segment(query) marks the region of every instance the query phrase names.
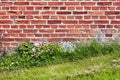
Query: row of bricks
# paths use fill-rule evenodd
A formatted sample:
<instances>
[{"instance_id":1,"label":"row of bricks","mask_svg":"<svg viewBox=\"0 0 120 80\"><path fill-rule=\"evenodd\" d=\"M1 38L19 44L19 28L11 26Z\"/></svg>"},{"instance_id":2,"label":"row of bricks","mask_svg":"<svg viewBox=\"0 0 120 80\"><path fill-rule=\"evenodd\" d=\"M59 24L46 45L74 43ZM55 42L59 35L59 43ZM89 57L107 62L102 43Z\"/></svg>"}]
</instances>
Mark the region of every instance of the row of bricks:
<instances>
[{"instance_id":1,"label":"row of bricks","mask_svg":"<svg viewBox=\"0 0 120 80\"><path fill-rule=\"evenodd\" d=\"M120 11L0 11L0 15L53 15L57 14L58 15L119 15L120 13Z\"/></svg>"},{"instance_id":2,"label":"row of bricks","mask_svg":"<svg viewBox=\"0 0 120 80\"><path fill-rule=\"evenodd\" d=\"M90 6L91 7L77 6L72 6L66 7L62 6L62 7L57 6L51 7L47 6L43 7L40 7L36 6L38 7L34 7L32 6L33 7L29 6L23 7L18 7L15 6L11 7L0 7L0 10L9 11L8 14L12 12L13 10L15 14L16 13L18 12L15 10L21 11L22 10L23 11L24 9L26 15L27 10L28 12L31 11L38 11L43 10L43 12L46 11L52 11L50 10L59 11L75 11L73 10L79 11L79 10L83 11L88 10L88 11L93 10L93 11L97 10L106 11L112 11L110 10L115 11L113 10L119 11L120 9L120 7L119 6L115 7L116 6L112 7L114 6L108 7L102 7L104 6L100 7L96 7L98 6L94 7ZM16 11L16 12L15 13L15 11Z\"/></svg>"},{"instance_id":3,"label":"row of bricks","mask_svg":"<svg viewBox=\"0 0 120 80\"><path fill-rule=\"evenodd\" d=\"M57 30L49 29L44 29L36 30L38 29L33 30L29 29L21 30L6 30L3 32L0 33L6 33L4 34L8 33L10 34L6 34L9 36L11 34L15 34L20 35L18 34L25 33L23 34L28 33L28 34L31 33L34 35L40 33L38 34L51 33L49 34L54 33L54 34L61 33L82 33L80 34L85 33L90 33L94 34L101 33L119 33L120 31L120 29L103 29L105 28L101 29L97 30L99 29L55 29Z\"/></svg>"},{"instance_id":4,"label":"row of bricks","mask_svg":"<svg viewBox=\"0 0 120 80\"><path fill-rule=\"evenodd\" d=\"M22 20L30 19L29 20L35 19L38 20L42 19L40 20L47 20L45 19L50 20L79 20L77 19L82 20L84 19L85 20L107 20L105 19L112 20L116 20L114 19L119 20L120 19L120 15L112 15L108 16L98 15L99 16L95 15L89 15L91 16L87 15L85 15L81 16L83 15L77 16L64 16L66 15L60 16L53 16L55 15L50 16L46 15L42 16L33 16L30 15L26 16L0 16L0 20L4 20L2 19L6 20L10 20L13 19L15 21L19 20L17 21Z\"/></svg>"},{"instance_id":5,"label":"row of bricks","mask_svg":"<svg viewBox=\"0 0 120 80\"><path fill-rule=\"evenodd\" d=\"M21 29L19 30L23 29L21 30L26 29L34 29L32 28L37 29L102 29L100 28L107 29L120 29L120 25L112 25L114 24L110 25L79 25L75 24L73 25L0 25L0 32L4 32L5 30L14 29L14 30L17 29Z\"/></svg>"},{"instance_id":6,"label":"row of bricks","mask_svg":"<svg viewBox=\"0 0 120 80\"><path fill-rule=\"evenodd\" d=\"M28 38L31 39L31 38L37 38L37 37L40 37L41 38L49 37L50 38L51 37L51 38L59 37L60 38L60 37L63 37L63 38L65 37L65 38L69 38L70 37L70 38L80 38L80 37L88 37L89 38L89 37L92 37L93 38L93 37L96 37L96 34L92 34L92 33L83 33L83 34L80 34L80 33L73 33L73 34L70 34L70 33L65 33L65 34L57 34L57 33L56 34L46 33L46 34L33 34L31 33L31 34L4 34L4 38L1 38L2 40L4 40L4 41L9 41L5 39L5 38L13 38L13 39L16 38L17 39L18 38L19 39L19 38ZM112 35L115 35L111 33L98 33L102 35L102 37L112 37ZM118 34L120 38L120 34ZM18 37L20 37L18 38Z\"/></svg>"},{"instance_id":7,"label":"row of bricks","mask_svg":"<svg viewBox=\"0 0 120 80\"><path fill-rule=\"evenodd\" d=\"M119 25L120 24L120 20L110 20L112 21L108 20L47 20L49 21L43 20L0 20L0 24L6 24L4 25L9 24L21 24L19 25L24 24L118 24Z\"/></svg>"},{"instance_id":8,"label":"row of bricks","mask_svg":"<svg viewBox=\"0 0 120 80\"><path fill-rule=\"evenodd\" d=\"M75 42L75 39L86 38L92 38L97 36L93 34L84 34L78 35L80 34L74 34L73 36L73 33L71 37L71 34L69 34L66 36L59 37L55 37L47 36L50 34L45 34L48 35L44 37L38 36L40 37L31 37L33 38L29 37L25 37L25 38L20 37L18 38L16 37L12 38L14 37L8 38L3 38L2 40L5 42L16 42L29 41L41 41L43 39L49 39L47 40L48 42L50 38L51 39L54 41L57 41L53 39L57 39L55 38L59 39L60 42L62 38L63 39L69 39L73 40L73 38ZM112 38L113 34L100 34L100 37L98 38ZM117 37L120 37L120 34L117 34ZM63 33L63 35L64 35L64 34Z\"/></svg>"},{"instance_id":9,"label":"row of bricks","mask_svg":"<svg viewBox=\"0 0 120 80\"><path fill-rule=\"evenodd\" d=\"M47 5L51 6L58 5L76 5L89 6L97 6L95 5L102 6L112 6L110 5L119 6L120 4L120 2L116 1L117 2L110 1L112 2L108 1L110 2L105 1L99 2L100 1L96 1L92 2L94 1L84 2L86 1L82 2L79 1L75 2L77 1L73 2L44 2L40 1L36 2L31 1L30 3L30 1L22 2L9 2L5 1L7 2L0 2L1 7L2 6L6 6L19 5L35 5L33 6L42 5ZM24 0L24 1L25 1L26 0Z\"/></svg>"}]
</instances>

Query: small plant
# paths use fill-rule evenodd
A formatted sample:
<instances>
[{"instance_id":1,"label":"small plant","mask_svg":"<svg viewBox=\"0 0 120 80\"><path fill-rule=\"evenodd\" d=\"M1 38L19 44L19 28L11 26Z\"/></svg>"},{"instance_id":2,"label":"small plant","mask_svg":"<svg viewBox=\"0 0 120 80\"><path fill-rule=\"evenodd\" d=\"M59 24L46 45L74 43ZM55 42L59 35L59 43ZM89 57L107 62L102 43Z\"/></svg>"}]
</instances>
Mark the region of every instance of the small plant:
<instances>
[{"instance_id":1,"label":"small plant","mask_svg":"<svg viewBox=\"0 0 120 80\"><path fill-rule=\"evenodd\" d=\"M26 55L29 56L27 55L31 56L34 52L33 50L34 46L33 43L27 42L23 42L25 43L22 43L14 50L21 55Z\"/></svg>"}]
</instances>

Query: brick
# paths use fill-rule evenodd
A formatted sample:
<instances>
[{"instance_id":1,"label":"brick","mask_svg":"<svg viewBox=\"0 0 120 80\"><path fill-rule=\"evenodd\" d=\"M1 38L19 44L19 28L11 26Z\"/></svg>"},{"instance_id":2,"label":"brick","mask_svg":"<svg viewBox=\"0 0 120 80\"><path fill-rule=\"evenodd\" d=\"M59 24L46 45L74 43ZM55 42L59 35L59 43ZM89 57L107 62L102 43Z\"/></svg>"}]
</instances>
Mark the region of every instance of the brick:
<instances>
[{"instance_id":1,"label":"brick","mask_svg":"<svg viewBox=\"0 0 120 80\"><path fill-rule=\"evenodd\" d=\"M80 6L78 6L77 5L76 10L83 10L84 7Z\"/></svg>"},{"instance_id":2,"label":"brick","mask_svg":"<svg viewBox=\"0 0 120 80\"><path fill-rule=\"evenodd\" d=\"M57 41L58 42L63 40L60 38L49 38L46 40L52 42Z\"/></svg>"},{"instance_id":3,"label":"brick","mask_svg":"<svg viewBox=\"0 0 120 80\"><path fill-rule=\"evenodd\" d=\"M56 13L53 11L44 11L40 14L46 14L51 15Z\"/></svg>"},{"instance_id":4,"label":"brick","mask_svg":"<svg viewBox=\"0 0 120 80\"><path fill-rule=\"evenodd\" d=\"M16 39L12 38L3 38L3 41L10 42L10 41L14 41Z\"/></svg>"},{"instance_id":5,"label":"brick","mask_svg":"<svg viewBox=\"0 0 120 80\"><path fill-rule=\"evenodd\" d=\"M11 36L14 37L18 37L20 35L16 33L12 33Z\"/></svg>"},{"instance_id":6,"label":"brick","mask_svg":"<svg viewBox=\"0 0 120 80\"><path fill-rule=\"evenodd\" d=\"M54 33L54 30L52 29L45 29L47 30L43 29L40 29L39 32L42 33Z\"/></svg>"},{"instance_id":7,"label":"brick","mask_svg":"<svg viewBox=\"0 0 120 80\"><path fill-rule=\"evenodd\" d=\"M34 25L28 25L27 28L32 29L34 29Z\"/></svg>"},{"instance_id":8,"label":"brick","mask_svg":"<svg viewBox=\"0 0 120 80\"><path fill-rule=\"evenodd\" d=\"M6 11L0 11L0 15L6 15Z\"/></svg>"},{"instance_id":9,"label":"brick","mask_svg":"<svg viewBox=\"0 0 120 80\"><path fill-rule=\"evenodd\" d=\"M33 33L29 33L28 35L27 33L27 37L34 37L34 34Z\"/></svg>"},{"instance_id":10,"label":"brick","mask_svg":"<svg viewBox=\"0 0 120 80\"><path fill-rule=\"evenodd\" d=\"M94 12L89 12L90 15L104 15L104 11L92 11Z\"/></svg>"},{"instance_id":11,"label":"brick","mask_svg":"<svg viewBox=\"0 0 120 80\"><path fill-rule=\"evenodd\" d=\"M98 28L105 28L105 25L98 25Z\"/></svg>"},{"instance_id":12,"label":"brick","mask_svg":"<svg viewBox=\"0 0 120 80\"><path fill-rule=\"evenodd\" d=\"M11 24L14 23L10 20L0 20L0 24Z\"/></svg>"},{"instance_id":13,"label":"brick","mask_svg":"<svg viewBox=\"0 0 120 80\"><path fill-rule=\"evenodd\" d=\"M13 46L18 46L18 43L16 42L10 44Z\"/></svg>"},{"instance_id":14,"label":"brick","mask_svg":"<svg viewBox=\"0 0 120 80\"><path fill-rule=\"evenodd\" d=\"M79 5L79 2L65 2L65 5L71 5L69 6L73 5L76 6L74 5Z\"/></svg>"},{"instance_id":15,"label":"brick","mask_svg":"<svg viewBox=\"0 0 120 80\"><path fill-rule=\"evenodd\" d=\"M87 11L73 11L73 14L77 15L75 14L79 15L82 14L87 14Z\"/></svg>"},{"instance_id":16,"label":"brick","mask_svg":"<svg viewBox=\"0 0 120 80\"><path fill-rule=\"evenodd\" d=\"M24 33L37 33L37 30L33 29L35 30L28 29L24 29L23 32Z\"/></svg>"},{"instance_id":17,"label":"brick","mask_svg":"<svg viewBox=\"0 0 120 80\"><path fill-rule=\"evenodd\" d=\"M12 6L8 8L10 8L10 10L18 10L18 7L14 6Z\"/></svg>"},{"instance_id":18,"label":"brick","mask_svg":"<svg viewBox=\"0 0 120 80\"><path fill-rule=\"evenodd\" d=\"M19 24L30 24L30 21L28 20L16 20L16 22L14 23Z\"/></svg>"},{"instance_id":19,"label":"brick","mask_svg":"<svg viewBox=\"0 0 120 80\"><path fill-rule=\"evenodd\" d=\"M113 2L113 5L116 6L120 6L120 2Z\"/></svg>"},{"instance_id":20,"label":"brick","mask_svg":"<svg viewBox=\"0 0 120 80\"><path fill-rule=\"evenodd\" d=\"M43 34L43 37L50 37L50 34Z\"/></svg>"},{"instance_id":21,"label":"brick","mask_svg":"<svg viewBox=\"0 0 120 80\"><path fill-rule=\"evenodd\" d=\"M29 5L29 2L14 2L14 5Z\"/></svg>"},{"instance_id":22,"label":"brick","mask_svg":"<svg viewBox=\"0 0 120 80\"><path fill-rule=\"evenodd\" d=\"M31 5L36 5L34 6L41 5L47 5L47 2L31 2Z\"/></svg>"},{"instance_id":23,"label":"brick","mask_svg":"<svg viewBox=\"0 0 120 80\"><path fill-rule=\"evenodd\" d=\"M8 1L4 2L0 2L0 6L11 6L12 4L12 2L6 2Z\"/></svg>"},{"instance_id":24,"label":"brick","mask_svg":"<svg viewBox=\"0 0 120 80\"><path fill-rule=\"evenodd\" d=\"M67 20L63 21L63 24L75 24L79 23L75 20Z\"/></svg>"},{"instance_id":25,"label":"brick","mask_svg":"<svg viewBox=\"0 0 120 80\"><path fill-rule=\"evenodd\" d=\"M32 15L39 14L39 11L24 11L24 14L27 15Z\"/></svg>"},{"instance_id":26,"label":"brick","mask_svg":"<svg viewBox=\"0 0 120 80\"><path fill-rule=\"evenodd\" d=\"M68 8L66 7L60 7L60 10L66 10Z\"/></svg>"},{"instance_id":27,"label":"brick","mask_svg":"<svg viewBox=\"0 0 120 80\"><path fill-rule=\"evenodd\" d=\"M60 8L58 7L53 6L52 9L53 10L58 10Z\"/></svg>"},{"instance_id":28,"label":"brick","mask_svg":"<svg viewBox=\"0 0 120 80\"><path fill-rule=\"evenodd\" d=\"M80 19L79 24L92 24L93 22L93 21L81 20Z\"/></svg>"},{"instance_id":29,"label":"brick","mask_svg":"<svg viewBox=\"0 0 120 80\"><path fill-rule=\"evenodd\" d=\"M115 19L115 16L108 16L108 19Z\"/></svg>"},{"instance_id":30,"label":"brick","mask_svg":"<svg viewBox=\"0 0 120 80\"><path fill-rule=\"evenodd\" d=\"M15 41L24 42L22 41L26 42L24 41L30 41L30 39L28 38L15 38Z\"/></svg>"},{"instance_id":31,"label":"brick","mask_svg":"<svg viewBox=\"0 0 120 80\"><path fill-rule=\"evenodd\" d=\"M93 8L89 7L84 7L85 10L91 10Z\"/></svg>"},{"instance_id":32,"label":"brick","mask_svg":"<svg viewBox=\"0 0 120 80\"><path fill-rule=\"evenodd\" d=\"M26 19L32 19L35 18L31 15L26 15Z\"/></svg>"},{"instance_id":33,"label":"brick","mask_svg":"<svg viewBox=\"0 0 120 80\"><path fill-rule=\"evenodd\" d=\"M8 14L6 17L6 15L2 15L1 17L0 15L0 19L9 19L9 18Z\"/></svg>"},{"instance_id":34,"label":"brick","mask_svg":"<svg viewBox=\"0 0 120 80\"><path fill-rule=\"evenodd\" d=\"M106 37L112 37L112 34L105 34Z\"/></svg>"},{"instance_id":35,"label":"brick","mask_svg":"<svg viewBox=\"0 0 120 80\"><path fill-rule=\"evenodd\" d=\"M57 34L50 34L51 37L57 37Z\"/></svg>"},{"instance_id":36,"label":"brick","mask_svg":"<svg viewBox=\"0 0 120 80\"><path fill-rule=\"evenodd\" d=\"M111 6L112 4L112 2L98 2L97 5L100 6Z\"/></svg>"},{"instance_id":37,"label":"brick","mask_svg":"<svg viewBox=\"0 0 120 80\"><path fill-rule=\"evenodd\" d=\"M8 25L3 25L2 28L8 28L9 30L10 26Z\"/></svg>"},{"instance_id":38,"label":"brick","mask_svg":"<svg viewBox=\"0 0 120 80\"><path fill-rule=\"evenodd\" d=\"M46 21L44 20L31 20L31 24L46 24Z\"/></svg>"},{"instance_id":39,"label":"brick","mask_svg":"<svg viewBox=\"0 0 120 80\"><path fill-rule=\"evenodd\" d=\"M81 5L84 6L93 6L97 3L95 2L81 2Z\"/></svg>"},{"instance_id":40,"label":"brick","mask_svg":"<svg viewBox=\"0 0 120 80\"><path fill-rule=\"evenodd\" d=\"M36 6L35 5L35 10L42 10L42 7Z\"/></svg>"},{"instance_id":41,"label":"brick","mask_svg":"<svg viewBox=\"0 0 120 80\"><path fill-rule=\"evenodd\" d=\"M111 24L120 24L120 21L114 20L113 21L112 19Z\"/></svg>"},{"instance_id":42,"label":"brick","mask_svg":"<svg viewBox=\"0 0 120 80\"><path fill-rule=\"evenodd\" d=\"M21 30L7 30L7 33L21 33L23 31Z\"/></svg>"},{"instance_id":43,"label":"brick","mask_svg":"<svg viewBox=\"0 0 120 80\"><path fill-rule=\"evenodd\" d=\"M120 10L120 7L117 7L116 10Z\"/></svg>"},{"instance_id":44,"label":"brick","mask_svg":"<svg viewBox=\"0 0 120 80\"><path fill-rule=\"evenodd\" d=\"M76 19L82 19L82 16L75 16Z\"/></svg>"},{"instance_id":45,"label":"brick","mask_svg":"<svg viewBox=\"0 0 120 80\"><path fill-rule=\"evenodd\" d=\"M25 16L18 16L19 19L25 19Z\"/></svg>"},{"instance_id":46,"label":"brick","mask_svg":"<svg viewBox=\"0 0 120 80\"><path fill-rule=\"evenodd\" d=\"M63 15L59 16L59 19L66 19L67 17ZM58 20L58 17L57 18Z\"/></svg>"},{"instance_id":47,"label":"brick","mask_svg":"<svg viewBox=\"0 0 120 80\"><path fill-rule=\"evenodd\" d=\"M120 28L120 25L115 25L114 28Z\"/></svg>"},{"instance_id":48,"label":"brick","mask_svg":"<svg viewBox=\"0 0 120 80\"><path fill-rule=\"evenodd\" d=\"M19 34L20 37L24 37L28 36L24 33Z\"/></svg>"},{"instance_id":49,"label":"brick","mask_svg":"<svg viewBox=\"0 0 120 80\"><path fill-rule=\"evenodd\" d=\"M43 19L49 19L49 16L43 16Z\"/></svg>"},{"instance_id":50,"label":"brick","mask_svg":"<svg viewBox=\"0 0 120 80\"><path fill-rule=\"evenodd\" d=\"M9 33L5 33L3 34L4 38L9 37L10 37L10 34Z\"/></svg>"},{"instance_id":51,"label":"brick","mask_svg":"<svg viewBox=\"0 0 120 80\"><path fill-rule=\"evenodd\" d=\"M18 27L22 29L26 28L26 25L21 25Z\"/></svg>"},{"instance_id":52,"label":"brick","mask_svg":"<svg viewBox=\"0 0 120 80\"><path fill-rule=\"evenodd\" d=\"M17 15L10 15L10 19L13 19L15 23L16 18L17 20Z\"/></svg>"},{"instance_id":53,"label":"brick","mask_svg":"<svg viewBox=\"0 0 120 80\"><path fill-rule=\"evenodd\" d=\"M61 20L48 20L48 24L61 24Z\"/></svg>"},{"instance_id":54,"label":"brick","mask_svg":"<svg viewBox=\"0 0 120 80\"><path fill-rule=\"evenodd\" d=\"M50 10L51 7L47 6L43 7L44 10Z\"/></svg>"},{"instance_id":55,"label":"brick","mask_svg":"<svg viewBox=\"0 0 120 80\"><path fill-rule=\"evenodd\" d=\"M61 33L65 32L69 32L69 30L65 29L56 29L55 32L63 32Z\"/></svg>"},{"instance_id":56,"label":"brick","mask_svg":"<svg viewBox=\"0 0 120 80\"><path fill-rule=\"evenodd\" d=\"M8 11L8 13L6 14L11 15L21 15L23 13L20 11Z\"/></svg>"},{"instance_id":57,"label":"brick","mask_svg":"<svg viewBox=\"0 0 120 80\"><path fill-rule=\"evenodd\" d=\"M38 33L37 34L36 32L35 37L42 37L42 34Z\"/></svg>"},{"instance_id":58,"label":"brick","mask_svg":"<svg viewBox=\"0 0 120 80\"><path fill-rule=\"evenodd\" d=\"M62 15L66 15L71 14L71 12L67 11L62 12L64 11L60 11L58 12L57 13L57 14Z\"/></svg>"},{"instance_id":59,"label":"brick","mask_svg":"<svg viewBox=\"0 0 120 80\"><path fill-rule=\"evenodd\" d=\"M106 10L105 15L119 15L120 13L119 11L107 11Z\"/></svg>"},{"instance_id":60,"label":"brick","mask_svg":"<svg viewBox=\"0 0 120 80\"><path fill-rule=\"evenodd\" d=\"M95 22L95 24L109 24L109 21L105 20L97 20L93 22Z\"/></svg>"},{"instance_id":61,"label":"brick","mask_svg":"<svg viewBox=\"0 0 120 80\"><path fill-rule=\"evenodd\" d=\"M63 38L62 41L68 41L72 42L78 39L76 38Z\"/></svg>"},{"instance_id":62,"label":"brick","mask_svg":"<svg viewBox=\"0 0 120 80\"><path fill-rule=\"evenodd\" d=\"M11 28L14 28L18 29L19 26L17 25L11 25Z\"/></svg>"},{"instance_id":63,"label":"brick","mask_svg":"<svg viewBox=\"0 0 120 80\"><path fill-rule=\"evenodd\" d=\"M48 2L48 5L51 5L49 6L54 5L52 6L58 5L56 6L60 5L58 6L63 5L63 2Z\"/></svg>"},{"instance_id":64,"label":"brick","mask_svg":"<svg viewBox=\"0 0 120 80\"><path fill-rule=\"evenodd\" d=\"M18 10L22 11L20 10L26 10L26 7L24 6L19 6L21 7L18 7Z\"/></svg>"},{"instance_id":65,"label":"brick","mask_svg":"<svg viewBox=\"0 0 120 80\"><path fill-rule=\"evenodd\" d=\"M33 17L37 19L42 19L42 16L40 16L36 15L36 16Z\"/></svg>"},{"instance_id":66,"label":"brick","mask_svg":"<svg viewBox=\"0 0 120 80\"><path fill-rule=\"evenodd\" d=\"M74 10L76 8L74 6L70 6L69 5L68 10Z\"/></svg>"},{"instance_id":67,"label":"brick","mask_svg":"<svg viewBox=\"0 0 120 80\"><path fill-rule=\"evenodd\" d=\"M34 10L34 7L33 6L30 6L26 7L26 10Z\"/></svg>"}]
</instances>

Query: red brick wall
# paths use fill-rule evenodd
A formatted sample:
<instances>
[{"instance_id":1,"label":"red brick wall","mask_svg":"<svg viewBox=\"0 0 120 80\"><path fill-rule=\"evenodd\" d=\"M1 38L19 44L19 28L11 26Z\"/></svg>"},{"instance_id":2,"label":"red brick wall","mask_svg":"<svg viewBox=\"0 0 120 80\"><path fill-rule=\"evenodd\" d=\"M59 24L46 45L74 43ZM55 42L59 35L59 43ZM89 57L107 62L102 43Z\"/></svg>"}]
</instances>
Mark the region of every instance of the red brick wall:
<instances>
[{"instance_id":1,"label":"red brick wall","mask_svg":"<svg viewBox=\"0 0 120 80\"><path fill-rule=\"evenodd\" d=\"M1 48L6 49L10 49L13 47L17 46L19 42L26 41L36 42L47 41L71 41L85 39L89 39L97 37L99 37L103 39L109 39L114 40L115 38L119 38L120 34L119 35L120 29L120 0L1 0L0 3L0 34L2 34L3 35L1 41L2 39L3 44L2 44Z\"/></svg>"}]
</instances>

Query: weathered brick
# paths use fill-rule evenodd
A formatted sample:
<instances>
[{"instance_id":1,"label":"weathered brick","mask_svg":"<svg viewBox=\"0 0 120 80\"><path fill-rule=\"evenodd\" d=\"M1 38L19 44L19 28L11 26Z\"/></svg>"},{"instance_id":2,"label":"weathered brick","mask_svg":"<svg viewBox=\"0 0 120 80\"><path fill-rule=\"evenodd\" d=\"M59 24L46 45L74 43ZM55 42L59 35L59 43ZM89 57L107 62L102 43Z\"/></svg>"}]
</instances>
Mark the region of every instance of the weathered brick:
<instances>
[{"instance_id":1,"label":"weathered brick","mask_svg":"<svg viewBox=\"0 0 120 80\"><path fill-rule=\"evenodd\" d=\"M106 10L105 15L119 15L120 13L119 11L107 11Z\"/></svg>"},{"instance_id":2,"label":"weathered brick","mask_svg":"<svg viewBox=\"0 0 120 80\"><path fill-rule=\"evenodd\" d=\"M30 21L28 20L16 20L16 22L14 23L19 24L30 24Z\"/></svg>"},{"instance_id":3,"label":"weathered brick","mask_svg":"<svg viewBox=\"0 0 120 80\"><path fill-rule=\"evenodd\" d=\"M98 2L97 5L102 6L111 6L112 4L112 2Z\"/></svg>"},{"instance_id":4,"label":"weathered brick","mask_svg":"<svg viewBox=\"0 0 120 80\"><path fill-rule=\"evenodd\" d=\"M75 20L66 20L62 22L65 24L75 24L79 23Z\"/></svg>"},{"instance_id":5,"label":"weathered brick","mask_svg":"<svg viewBox=\"0 0 120 80\"><path fill-rule=\"evenodd\" d=\"M89 2L81 2L81 5L84 6L93 6L97 3L95 2L91 2L93 1Z\"/></svg>"},{"instance_id":6,"label":"weathered brick","mask_svg":"<svg viewBox=\"0 0 120 80\"><path fill-rule=\"evenodd\" d=\"M38 5L47 5L47 2L31 2L31 5L37 6Z\"/></svg>"},{"instance_id":7,"label":"weathered brick","mask_svg":"<svg viewBox=\"0 0 120 80\"><path fill-rule=\"evenodd\" d=\"M0 11L0 15L6 15L6 11Z\"/></svg>"},{"instance_id":8,"label":"weathered brick","mask_svg":"<svg viewBox=\"0 0 120 80\"><path fill-rule=\"evenodd\" d=\"M44 20L32 20L31 23L34 24L46 24L46 21Z\"/></svg>"},{"instance_id":9,"label":"weathered brick","mask_svg":"<svg viewBox=\"0 0 120 80\"><path fill-rule=\"evenodd\" d=\"M83 14L87 14L87 11L73 11L73 14L77 14L78 15Z\"/></svg>"},{"instance_id":10,"label":"weathered brick","mask_svg":"<svg viewBox=\"0 0 120 80\"><path fill-rule=\"evenodd\" d=\"M64 11L58 11L60 12L56 12L58 13L56 14L65 15L71 14L71 12L67 11L62 12Z\"/></svg>"},{"instance_id":11,"label":"weathered brick","mask_svg":"<svg viewBox=\"0 0 120 80\"><path fill-rule=\"evenodd\" d=\"M110 24L120 24L120 21L114 20L110 22L112 23Z\"/></svg>"},{"instance_id":12,"label":"weathered brick","mask_svg":"<svg viewBox=\"0 0 120 80\"><path fill-rule=\"evenodd\" d=\"M109 24L109 21L105 20L97 20L93 22L95 22L95 24Z\"/></svg>"},{"instance_id":13,"label":"weathered brick","mask_svg":"<svg viewBox=\"0 0 120 80\"><path fill-rule=\"evenodd\" d=\"M49 6L54 5L52 6L56 5L58 6L59 5L63 5L63 2L48 2L48 5L51 5Z\"/></svg>"},{"instance_id":14,"label":"weathered brick","mask_svg":"<svg viewBox=\"0 0 120 80\"><path fill-rule=\"evenodd\" d=\"M29 2L14 2L14 5L29 5Z\"/></svg>"},{"instance_id":15,"label":"weathered brick","mask_svg":"<svg viewBox=\"0 0 120 80\"><path fill-rule=\"evenodd\" d=\"M61 20L48 20L48 24L61 24Z\"/></svg>"},{"instance_id":16,"label":"weathered brick","mask_svg":"<svg viewBox=\"0 0 120 80\"><path fill-rule=\"evenodd\" d=\"M0 24L11 24L14 23L10 20L0 20Z\"/></svg>"},{"instance_id":17,"label":"weathered brick","mask_svg":"<svg viewBox=\"0 0 120 80\"><path fill-rule=\"evenodd\" d=\"M11 6L12 4L12 2L7 2L9 1L2 2L1 0L0 5L1 6Z\"/></svg>"},{"instance_id":18,"label":"weathered brick","mask_svg":"<svg viewBox=\"0 0 120 80\"><path fill-rule=\"evenodd\" d=\"M86 20L80 20L79 23L82 24L92 24L94 22L92 21L88 20L90 21Z\"/></svg>"}]
</instances>

